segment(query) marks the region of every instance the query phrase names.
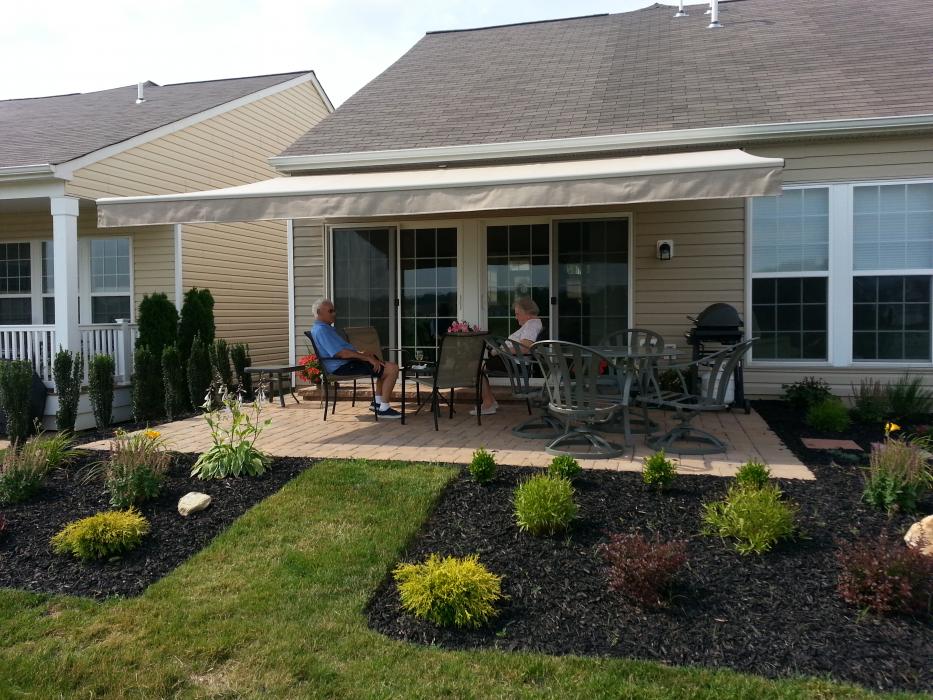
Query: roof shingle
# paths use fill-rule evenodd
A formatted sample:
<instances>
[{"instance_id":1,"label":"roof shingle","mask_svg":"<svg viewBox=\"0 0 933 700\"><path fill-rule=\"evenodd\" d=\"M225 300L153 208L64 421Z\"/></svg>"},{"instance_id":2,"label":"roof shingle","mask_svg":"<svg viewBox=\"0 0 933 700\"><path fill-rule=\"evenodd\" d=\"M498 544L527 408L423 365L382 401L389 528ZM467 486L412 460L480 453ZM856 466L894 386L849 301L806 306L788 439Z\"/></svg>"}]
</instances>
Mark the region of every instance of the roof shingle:
<instances>
[{"instance_id":1,"label":"roof shingle","mask_svg":"<svg viewBox=\"0 0 933 700\"><path fill-rule=\"evenodd\" d=\"M425 35L410 51L291 146L282 156L398 149L660 131L693 128L933 113L933 3L913 0L734 0L720 3L723 30L708 30L703 6L691 6L688 18L674 19L671 6L658 5L626 13Z\"/></svg>"}]
</instances>

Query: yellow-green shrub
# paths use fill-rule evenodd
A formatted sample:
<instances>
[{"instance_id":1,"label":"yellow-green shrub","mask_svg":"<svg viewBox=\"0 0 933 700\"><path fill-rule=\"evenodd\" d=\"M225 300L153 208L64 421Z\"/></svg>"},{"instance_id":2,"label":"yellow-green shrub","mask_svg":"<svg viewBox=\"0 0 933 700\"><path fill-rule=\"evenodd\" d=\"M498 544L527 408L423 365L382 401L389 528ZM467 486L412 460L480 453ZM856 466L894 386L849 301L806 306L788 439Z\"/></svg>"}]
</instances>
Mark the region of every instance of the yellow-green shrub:
<instances>
[{"instance_id":1,"label":"yellow-green shrub","mask_svg":"<svg viewBox=\"0 0 933 700\"><path fill-rule=\"evenodd\" d=\"M776 485L769 484L759 488L745 488L735 485L730 488L724 500L704 504L703 511L704 534L718 535L722 538L736 539L735 548L740 554L765 553L779 540L791 536L795 530L796 506L782 500L782 493Z\"/></svg>"},{"instance_id":2,"label":"yellow-green shrub","mask_svg":"<svg viewBox=\"0 0 933 700\"><path fill-rule=\"evenodd\" d=\"M468 468L470 473L477 482L484 483L492 479L495 475L497 466L493 455L483 448L479 448L473 453L471 461Z\"/></svg>"},{"instance_id":3,"label":"yellow-green shrub","mask_svg":"<svg viewBox=\"0 0 933 700\"><path fill-rule=\"evenodd\" d=\"M519 528L534 535L553 535L566 530L576 514L577 507L574 501L574 490L569 480L565 478L555 478L544 473L528 479L517 487L514 501L516 521Z\"/></svg>"},{"instance_id":4,"label":"yellow-green shrub","mask_svg":"<svg viewBox=\"0 0 933 700\"><path fill-rule=\"evenodd\" d=\"M432 554L423 564L400 564L394 572L403 608L417 617L427 620L439 626L470 627L480 627L496 615L495 603L504 597L501 592L501 577L491 573L478 560L478 555L471 555L461 559Z\"/></svg>"},{"instance_id":5,"label":"yellow-green shrub","mask_svg":"<svg viewBox=\"0 0 933 700\"><path fill-rule=\"evenodd\" d=\"M118 555L136 548L150 529L148 521L136 510L131 508L125 511L111 511L98 513L94 515L68 524L51 539L53 550L59 554L70 554L85 560L100 559Z\"/></svg>"}]
</instances>

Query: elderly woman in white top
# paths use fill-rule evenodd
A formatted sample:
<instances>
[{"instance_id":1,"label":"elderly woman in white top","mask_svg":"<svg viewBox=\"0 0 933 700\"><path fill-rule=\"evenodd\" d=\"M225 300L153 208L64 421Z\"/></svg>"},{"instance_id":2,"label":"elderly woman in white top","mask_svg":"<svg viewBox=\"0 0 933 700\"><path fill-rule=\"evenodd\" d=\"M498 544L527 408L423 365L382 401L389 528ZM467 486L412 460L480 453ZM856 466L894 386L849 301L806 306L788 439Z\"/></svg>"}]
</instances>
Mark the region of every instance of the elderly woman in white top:
<instances>
[{"instance_id":1,"label":"elderly woman in white top","mask_svg":"<svg viewBox=\"0 0 933 700\"><path fill-rule=\"evenodd\" d=\"M529 297L519 297L514 301L513 310L520 327L508 337L517 351L527 353L532 344L538 340L543 331L543 324L538 316L539 308L535 301ZM488 415L495 414L498 406L488 381L484 375L482 387L482 415ZM506 371L500 357L492 356L486 362L486 371ZM471 409L471 415L476 415L476 409Z\"/></svg>"}]
</instances>

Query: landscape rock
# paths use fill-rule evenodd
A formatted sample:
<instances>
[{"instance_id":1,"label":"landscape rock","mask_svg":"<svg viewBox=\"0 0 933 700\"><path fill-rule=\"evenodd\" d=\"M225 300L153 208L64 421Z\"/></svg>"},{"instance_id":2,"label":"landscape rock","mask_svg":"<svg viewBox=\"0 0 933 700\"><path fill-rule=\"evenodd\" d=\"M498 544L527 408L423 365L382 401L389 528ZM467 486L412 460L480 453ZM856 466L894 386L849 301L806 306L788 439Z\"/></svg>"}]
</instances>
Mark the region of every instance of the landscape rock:
<instances>
[{"instance_id":1,"label":"landscape rock","mask_svg":"<svg viewBox=\"0 0 933 700\"><path fill-rule=\"evenodd\" d=\"M921 546L921 539L922 543L921 552L926 555L933 556L933 515L928 515L921 520L913 524L908 530L904 538L905 542L910 546L915 548Z\"/></svg>"},{"instance_id":2,"label":"landscape rock","mask_svg":"<svg viewBox=\"0 0 933 700\"><path fill-rule=\"evenodd\" d=\"M180 515L187 516L193 513L201 511L207 508L210 504L212 500L211 496L198 492L189 492L182 497L178 503L178 511Z\"/></svg>"}]
</instances>

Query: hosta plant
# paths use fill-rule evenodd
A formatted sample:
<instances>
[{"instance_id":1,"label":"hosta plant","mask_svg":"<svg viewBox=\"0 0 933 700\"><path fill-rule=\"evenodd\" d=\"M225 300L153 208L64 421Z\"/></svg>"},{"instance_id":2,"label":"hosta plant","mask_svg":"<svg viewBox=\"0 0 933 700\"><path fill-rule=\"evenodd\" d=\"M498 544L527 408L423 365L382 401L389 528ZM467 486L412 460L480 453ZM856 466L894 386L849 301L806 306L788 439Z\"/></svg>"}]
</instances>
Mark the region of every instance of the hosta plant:
<instances>
[{"instance_id":1,"label":"hosta plant","mask_svg":"<svg viewBox=\"0 0 933 700\"><path fill-rule=\"evenodd\" d=\"M504 597L501 592L501 577L490 572L479 562L477 554L460 559L453 557L440 557L433 553L423 564L400 564L393 573L399 591L402 607L413 615L443 627L478 628L485 624L497 614L495 604Z\"/></svg>"},{"instance_id":2,"label":"hosta plant","mask_svg":"<svg viewBox=\"0 0 933 700\"><path fill-rule=\"evenodd\" d=\"M479 448L473 453L471 461L468 468L470 473L475 480L480 483L485 483L492 479L495 475L497 466L493 455L483 448Z\"/></svg>"},{"instance_id":3,"label":"hosta plant","mask_svg":"<svg viewBox=\"0 0 933 700\"><path fill-rule=\"evenodd\" d=\"M148 521L134 508L124 511L111 511L98 513L94 515L68 524L52 538L51 544L54 552L60 554L69 554L84 560L102 559L120 555L139 546L150 528Z\"/></svg>"},{"instance_id":4,"label":"hosta plant","mask_svg":"<svg viewBox=\"0 0 933 700\"><path fill-rule=\"evenodd\" d=\"M209 479L246 476L258 476L265 472L270 459L254 445L256 441L272 419L262 419L262 409L264 402L263 387L260 387L256 400L246 406L240 393L227 391L225 387L220 387L220 408L213 406L211 397L214 391L209 390L204 403L204 418L210 428L213 444L207 451L201 454L192 469L192 475L202 479Z\"/></svg>"},{"instance_id":5,"label":"hosta plant","mask_svg":"<svg viewBox=\"0 0 933 700\"><path fill-rule=\"evenodd\" d=\"M540 474L525 481L516 488L514 502L516 522L520 530L526 531L534 535L552 535L566 531L577 512L577 507L574 501L574 490L569 480L564 478L556 478L546 474Z\"/></svg>"},{"instance_id":6,"label":"hosta plant","mask_svg":"<svg viewBox=\"0 0 933 700\"><path fill-rule=\"evenodd\" d=\"M779 540L791 537L795 531L796 506L783 500L781 491L776 485L770 484L760 488L752 489L731 486L724 500L704 504L702 517L704 534L735 540L735 549L742 554L761 554L770 550Z\"/></svg>"}]
</instances>

